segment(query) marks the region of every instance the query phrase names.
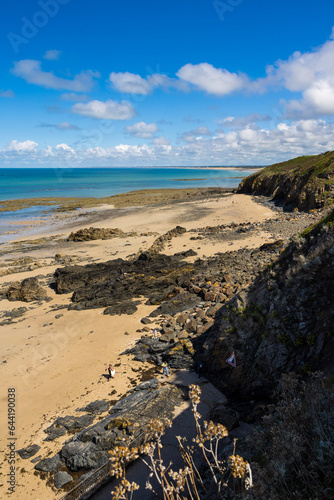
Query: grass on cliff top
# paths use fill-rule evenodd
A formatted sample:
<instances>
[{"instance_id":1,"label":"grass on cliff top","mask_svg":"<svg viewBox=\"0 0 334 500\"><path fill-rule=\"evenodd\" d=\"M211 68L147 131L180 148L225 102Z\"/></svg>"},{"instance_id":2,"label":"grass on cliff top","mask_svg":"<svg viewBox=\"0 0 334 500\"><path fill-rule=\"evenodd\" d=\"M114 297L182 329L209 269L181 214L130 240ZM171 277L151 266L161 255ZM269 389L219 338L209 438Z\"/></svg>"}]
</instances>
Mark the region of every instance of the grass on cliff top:
<instances>
[{"instance_id":1,"label":"grass on cliff top","mask_svg":"<svg viewBox=\"0 0 334 500\"><path fill-rule=\"evenodd\" d=\"M274 164L262 169L257 173L249 177L258 176L270 176L274 174L292 174L292 176L297 176L310 175L310 177L318 177L324 174L334 174L334 151L330 151L319 155L315 155L298 157L284 162Z\"/></svg>"},{"instance_id":2,"label":"grass on cliff top","mask_svg":"<svg viewBox=\"0 0 334 500\"><path fill-rule=\"evenodd\" d=\"M303 237L304 237L308 235L312 232L312 234L314 234L318 232L320 228L324 225L328 225L330 227L334 225L334 209L333 209L323 218L318 222L312 225L307 228L298 236Z\"/></svg>"}]
</instances>

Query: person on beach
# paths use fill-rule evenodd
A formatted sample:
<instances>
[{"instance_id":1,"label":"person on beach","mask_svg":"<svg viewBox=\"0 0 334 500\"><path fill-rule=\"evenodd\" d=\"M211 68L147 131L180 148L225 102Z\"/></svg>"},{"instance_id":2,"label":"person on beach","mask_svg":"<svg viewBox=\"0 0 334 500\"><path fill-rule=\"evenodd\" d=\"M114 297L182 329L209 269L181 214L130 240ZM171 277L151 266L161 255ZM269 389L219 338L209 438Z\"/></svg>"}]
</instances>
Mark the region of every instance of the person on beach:
<instances>
[{"instance_id":1,"label":"person on beach","mask_svg":"<svg viewBox=\"0 0 334 500\"><path fill-rule=\"evenodd\" d=\"M164 375L165 374L168 378L169 376L169 371L168 366L166 362L165 362L163 363L162 364L163 370L162 374Z\"/></svg>"},{"instance_id":2,"label":"person on beach","mask_svg":"<svg viewBox=\"0 0 334 500\"><path fill-rule=\"evenodd\" d=\"M154 329L152 333L153 333L153 339L157 339L159 335L157 329Z\"/></svg>"},{"instance_id":3,"label":"person on beach","mask_svg":"<svg viewBox=\"0 0 334 500\"><path fill-rule=\"evenodd\" d=\"M116 372L114 367L113 367L110 363L107 369L107 370L109 374L109 380L108 378L109 382L111 378L114 378Z\"/></svg>"}]
</instances>

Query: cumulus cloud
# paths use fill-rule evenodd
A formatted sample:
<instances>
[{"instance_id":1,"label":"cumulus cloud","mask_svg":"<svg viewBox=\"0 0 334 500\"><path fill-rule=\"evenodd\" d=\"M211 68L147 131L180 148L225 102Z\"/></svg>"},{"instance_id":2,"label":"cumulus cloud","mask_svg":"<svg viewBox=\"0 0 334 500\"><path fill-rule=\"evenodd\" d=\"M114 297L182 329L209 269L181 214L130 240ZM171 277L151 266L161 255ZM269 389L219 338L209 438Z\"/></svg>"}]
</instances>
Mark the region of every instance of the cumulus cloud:
<instances>
[{"instance_id":1,"label":"cumulus cloud","mask_svg":"<svg viewBox=\"0 0 334 500\"><path fill-rule=\"evenodd\" d=\"M53 49L55 50L47 50L43 57L44 59L51 60L58 60L61 53L61 51L57 50Z\"/></svg>"},{"instance_id":2,"label":"cumulus cloud","mask_svg":"<svg viewBox=\"0 0 334 500\"><path fill-rule=\"evenodd\" d=\"M171 78L166 75L157 73L148 76L144 78L139 75L128 72L121 72L117 73L113 72L109 74L109 79L115 89L122 93L127 93L141 95L148 95L152 93L154 89L159 87L167 90L171 88L175 88L186 91L188 87L186 83L174 78Z\"/></svg>"},{"instance_id":3,"label":"cumulus cloud","mask_svg":"<svg viewBox=\"0 0 334 500\"><path fill-rule=\"evenodd\" d=\"M62 143L55 146L55 148L56 151L59 151L67 155L74 155L76 154L75 150L65 143Z\"/></svg>"},{"instance_id":4,"label":"cumulus cloud","mask_svg":"<svg viewBox=\"0 0 334 500\"><path fill-rule=\"evenodd\" d=\"M35 151L38 146L38 145L39 144L34 141L30 140L25 140L27 141L20 142L16 140L12 140L8 145L6 149L6 151L10 151L19 152L21 153Z\"/></svg>"},{"instance_id":5,"label":"cumulus cloud","mask_svg":"<svg viewBox=\"0 0 334 500\"><path fill-rule=\"evenodd\" d=\"M131 119L136 113L133 107L130 102L124 100L120 102L117 102L112 100L102 101L94 100L87 103L77 103L71 108L72 112L81 115L98 119L119 120L124 120Z\"/></svg>"},{"instance_id":6,"label":"cumulus cloud","mask_svg":"<svg viewBox=\"0 0 334 500\"><path fill-rule=\"evenodd\" d=\"M80 128L76 125L70 124L67 122L63 122L58 124L54 124L43 122L38 126L48 128L53 128L64 131L75 130L80 130Z\"/></svg>"},{"instance_id":7,"label":"cumulus cloud","mask_svg":"<svg viewBox=\"0 0 334 500\"><path fill-rule=\"evenodd\" d=\"M53 72L46 72L41 69L41 62L37 60L31 60L28 59L14 62L14 66L11 70L12 74L23 79L28 83L38 85L48 89L65 90L77 92L83 92L91 90L95 83L94 79L100 77L100 74L91 70L83 71L78 74L71 80L62 78L55 76Z\"/></svg>"},{"instance_id":8,"label":"cumulus cloud","mask_svg":"<svg viewBox=\"0 0 334 500\"><path fill-rule=\"evenodd\" d=\"M15 97L15 93L13 91L9 89L5 91L5 90L0 89L0 97L7 98L11 98Z\"/></svg>"},{"instance_id":9,"label":"cumulus cloud","mask_svg":"<svg viewBox=\"0 0 334 500\"><path fill-rule=\"evenodd\" d=\"M239 91L247 87L249 80L246 75L239 75L235 73L232 73L225 69L217 68L208 63L202 63L195 65L188 63L179 69L177 76L182 80L193 85L196 89L205 91L206 93L221 96L230 94L234 92Z\"/></svg>"},{"instance_id":10,"label":"cumulus cloud","mask_svg":"<svg viewBox=\"0 0 334 500\"><path fill-rule=\"evenodd\" d=\"M274 65L267 67L267 77L258 82L265 87L269 88L273 86L283 87L292 92L302 92L302 99L289 101L286 105L287 114L290 118L303 117L311 117L321 115L330 115L334 114L334 48L333 31L330 39L322 45L307 53L296 52L287 60L279 60Z\"/></svg>"},{"instance_id":11,"label":"cumulus cloud","mask_svg":"<svg viewBox=\"0 0 334 500\"><path fill-rule=\"evenodd\" d=\"M109 81L113 84L114 88L120 92L124 93L128 93L142 95L147 95L151 93L153 89L152 85L149 84L146 79L142 78L140 75L127 72L123 73L118 73L112 72L109 76Z\"/></svg>"},{"instance_id":12,"label":"cumulus cloud","mask_svg":"<svg viewBox=\"0 0 334 500\"><path fill-rule=\"evenodd\" d=\"M127 133L133 137L148 139L146 138L152 138L154 134L158 132L159 129L155 123L146 124L145 122L139 122L133 125L125 127L126 134Z\"/></svg>"},{"instance_id":13,"label":"cumulus cloud","mask_svg":"<svg viewBox=\"0 0 334 500\"><path fill-rule=\"evenodd\" d=\"M150 145L146 144L140 145L119 144L109 148L98 145L76 148L64 143L59 144L54 147L48 146L40 150L36 142L29 140L22 142L14 140L5 148L0 151L0 160L9 163L19 157L21 162L36 164L59 164L63 162L75 166L95 165L98 158L99 164L108 166L175 165L264 165L307 154L315 154L334 149L334 124L321 119L309 119L307 120L297 120L291 123L282 122L271 128L261 128L253 124L233 130L216 132L213 136L206 135L196 136L195 140L186 142L182 145L171 146L165 138L155 138Z\"/></svg>"}]
</instances>

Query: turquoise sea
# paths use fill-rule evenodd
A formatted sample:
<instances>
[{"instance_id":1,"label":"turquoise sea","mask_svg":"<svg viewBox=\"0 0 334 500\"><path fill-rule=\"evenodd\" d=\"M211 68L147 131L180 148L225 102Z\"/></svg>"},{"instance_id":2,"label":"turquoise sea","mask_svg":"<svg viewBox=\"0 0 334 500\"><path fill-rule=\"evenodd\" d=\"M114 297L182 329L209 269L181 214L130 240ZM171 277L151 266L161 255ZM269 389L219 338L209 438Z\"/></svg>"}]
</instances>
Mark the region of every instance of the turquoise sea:
<instances>
[{"instance_id":1,"label":"turquoise sea","mask_svg":"<svg viewBox=\"0 0 334 500\"><path fill-rule=\"evenodd\" d=\"M141 189L181 188L200 187L221 187L232 188L237 187L243 177L250 175L254 170L250 167L239 167L231 169L227 168L223 170L211 168L173 168L158 167L154 168L0 168L0 202L7 200L32 198L83 197L94 197L99 198ZM19 222L41 216L42 212L51 208L38 206L25 209L14 212L0 212L0 234L7 230L9 221Z\"/></svg>"}]
</instances>

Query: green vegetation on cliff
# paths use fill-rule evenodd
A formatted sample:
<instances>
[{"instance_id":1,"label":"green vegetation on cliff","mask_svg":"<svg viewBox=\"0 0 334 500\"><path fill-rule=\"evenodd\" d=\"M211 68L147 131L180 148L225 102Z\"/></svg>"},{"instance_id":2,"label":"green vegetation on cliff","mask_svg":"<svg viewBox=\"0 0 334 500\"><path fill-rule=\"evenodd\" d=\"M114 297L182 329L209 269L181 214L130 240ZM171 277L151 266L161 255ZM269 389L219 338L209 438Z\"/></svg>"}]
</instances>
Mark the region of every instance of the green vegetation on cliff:
<instances>
[{"instance_id":1,"label":"green vegetation on cliff","mask_svg":"<svg viewBox=\"0 0 334 500\"><path fill-rule=\"evenodd\" d=\"M285 205L303 210L307 210L327 206L334 202L334 151L330 151L319 155L299 157L288 161L272 165L261 170L244 179L239 186L238 191L240 193L259 195L272 196L274 200L280 201Z\"/></svg>"}]
</instances>

